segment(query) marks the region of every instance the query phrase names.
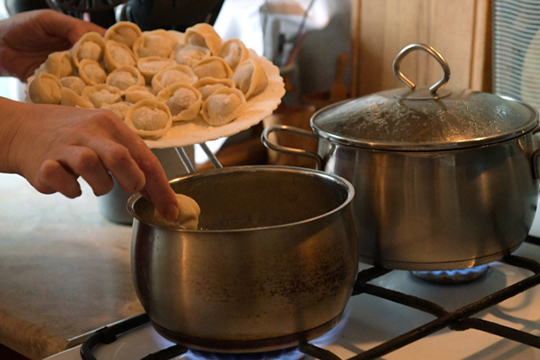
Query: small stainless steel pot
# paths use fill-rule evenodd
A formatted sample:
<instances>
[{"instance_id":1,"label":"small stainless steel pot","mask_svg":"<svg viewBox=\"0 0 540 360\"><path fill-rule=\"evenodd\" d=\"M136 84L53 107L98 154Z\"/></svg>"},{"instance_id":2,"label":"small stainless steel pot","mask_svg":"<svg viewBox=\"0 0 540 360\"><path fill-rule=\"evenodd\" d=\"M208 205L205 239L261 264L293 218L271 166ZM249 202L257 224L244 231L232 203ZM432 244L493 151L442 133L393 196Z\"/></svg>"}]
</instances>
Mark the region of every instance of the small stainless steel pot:
<instances>
[{"instance_id":1,"label":"small stainless steel pot","mask_svg":"<svg viewBox=\"0 0 540 360\"><path fill-rule=\"evenodd\" d=\"M154 206L138 194L130 198L127 209L133 215L132 260L132 275L138 297L157 331L170 340L193 348L221 352L251 352L284 348L322 335L337 324L352 292L358 264L356 235L350 206L355 192L353 186L341 177L314 170L272 166L247 166L216 169L188 175L171 181L174 191L193 197L201 207L199 230L192 231L169 229L154 225Z\"/></svg>"},{"instance_id":2,"label":"small stainless steel pot","mask_svg":"<svg viewBox=\"0 0 540 360\"><path fill-rule=\"evenodd\" d=\"M450 71L447 63L435 49L423 44L412 44L401 51L394 62L394 73L410 88L385 91L343 102L321 109L311 119L313 133L284 126L267 127L262 134L263 142L269 148L286 153L313 157L324 171L342 176L350 181L356 189L353 211L358 235L360 261L389 268L416 270L442 270L466 268L498 260L518 248L528 234L536 210L538 189L537 142L533 134L538 125L538 117L535 109L521 102L491 94L467 90L441 89L449 79ZM443 78L429 89L417 87L398 70L403 57L412 50L425 50L437 59L444 70ZM319 139L318 154L299 149L285 148L271 141L268 135L275 131L285 131Z\"/></svg>"}]
</instances>

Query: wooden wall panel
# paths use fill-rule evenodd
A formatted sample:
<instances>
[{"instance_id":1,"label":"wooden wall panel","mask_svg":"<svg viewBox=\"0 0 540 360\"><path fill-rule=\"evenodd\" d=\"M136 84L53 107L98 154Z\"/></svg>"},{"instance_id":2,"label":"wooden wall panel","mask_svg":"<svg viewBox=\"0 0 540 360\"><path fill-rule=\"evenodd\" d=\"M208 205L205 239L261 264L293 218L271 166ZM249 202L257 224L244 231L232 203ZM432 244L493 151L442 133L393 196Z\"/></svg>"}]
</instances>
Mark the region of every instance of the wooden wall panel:
<instances>
[{"instance_id":1,"label":"wooden wall panel","mask_svg":"<svg viewBox=\"0 0 540 360\"><path fill-rule=\"evenodd\" d=\"M357 96L403 86L395 76L392 69L392 62L399 51L410 43L424 43L432 46L440 52L448 61L451 71L449 87L470 88L489 92L490 84L489 68L490 60L489 48L490 40L490 0L353 0L352 32L353 72L353 95ZM427 86L436 82L442 75L441 67L433 58L423 51L417 51L408 55L401 64L401 71L419 86Z\"/></svg>"}]
</instances>

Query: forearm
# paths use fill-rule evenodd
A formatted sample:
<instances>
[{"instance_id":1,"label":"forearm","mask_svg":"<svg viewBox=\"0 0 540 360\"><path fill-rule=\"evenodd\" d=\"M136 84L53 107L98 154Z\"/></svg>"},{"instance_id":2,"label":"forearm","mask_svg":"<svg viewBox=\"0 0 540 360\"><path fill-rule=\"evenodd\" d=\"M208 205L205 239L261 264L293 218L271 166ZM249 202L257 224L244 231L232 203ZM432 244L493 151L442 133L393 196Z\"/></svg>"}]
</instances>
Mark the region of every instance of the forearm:
<instances>
[{"instance_id":1,"label":"forearm","mask_svg":"<svg viewBox=\"0 0 540 360\"><path fill-rule=\"evenodd\" d=\"M16 162L14 161L12 151L13 143L22 130L21 115L25 112L25 108L30 105L0 97L0 172L5 173L18 173Z\"/></svg>"}]
</instances>

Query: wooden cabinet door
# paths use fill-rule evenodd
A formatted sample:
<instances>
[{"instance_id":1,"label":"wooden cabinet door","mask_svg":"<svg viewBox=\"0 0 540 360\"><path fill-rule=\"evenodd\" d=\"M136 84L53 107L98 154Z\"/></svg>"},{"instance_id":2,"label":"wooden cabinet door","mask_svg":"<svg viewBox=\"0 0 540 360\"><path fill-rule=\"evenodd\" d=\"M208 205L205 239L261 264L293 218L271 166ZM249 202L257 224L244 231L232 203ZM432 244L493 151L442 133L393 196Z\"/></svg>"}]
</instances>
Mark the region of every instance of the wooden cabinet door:
<instances>
[{"instance_id":1,"label":"wooden cabinet door","mask_svg":"<svg viewBox=\"0 0 540 360\"><path fill-rule=\"evenodd\" d=\"M360 96L383 90L405 86L395 77L392 68L393 60L402 48L412 43L423 43L433 47L442 54L449 64L451 71L448 87L467 88L490 92L491 82L490 68L491 64L491 23L490 19L491 0L353 0L352 39L353 66L352 77L353 96ZM442 77L442 69L435 59L423 51L416 51L406 56L401 65L401 71L418 86L430 86Z\"/></svg>"}]
</instances>

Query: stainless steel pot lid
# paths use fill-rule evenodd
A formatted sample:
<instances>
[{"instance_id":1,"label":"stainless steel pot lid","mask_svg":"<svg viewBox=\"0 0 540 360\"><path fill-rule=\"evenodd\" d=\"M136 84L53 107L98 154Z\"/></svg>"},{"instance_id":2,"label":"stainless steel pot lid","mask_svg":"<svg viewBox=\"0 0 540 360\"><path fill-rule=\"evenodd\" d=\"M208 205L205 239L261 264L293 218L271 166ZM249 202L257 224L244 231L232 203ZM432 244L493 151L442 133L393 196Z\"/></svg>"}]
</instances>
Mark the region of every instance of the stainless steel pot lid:
<instances>
[{"instance_id":1,"label":"stainless steel pot lid","mask_svg":"<svg viewBox=\"0 0 540 360\"><path fill-rule=\"evenodd\" d=\"M354 146L389 150L426 151L452 149L484 145L511 139L533 130L538 124L538 114L534 108L520 101L492 94L469 90L441 89L449 80L450 70L444 58L433 48L423 44L413 44L403 48L394 61L393 68L396 75L408 88L388 90L332 105L316 112L310 121L316 135L335 142ZM444 74L438 82L429 88L418 88L400 72L399 66L403 58L413 50L424 50L433 56L441 64Z\"/></svg>"}]
</instances>

